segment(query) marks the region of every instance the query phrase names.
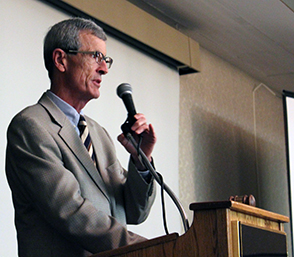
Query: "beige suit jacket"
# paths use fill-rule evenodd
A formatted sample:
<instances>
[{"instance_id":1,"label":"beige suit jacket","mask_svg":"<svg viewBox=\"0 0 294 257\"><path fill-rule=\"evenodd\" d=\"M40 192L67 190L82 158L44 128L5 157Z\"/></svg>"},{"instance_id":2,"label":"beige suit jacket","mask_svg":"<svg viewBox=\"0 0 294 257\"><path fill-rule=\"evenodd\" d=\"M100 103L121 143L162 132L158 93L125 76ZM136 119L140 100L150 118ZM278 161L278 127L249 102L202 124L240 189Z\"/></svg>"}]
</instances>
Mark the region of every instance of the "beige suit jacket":
<instances>
[{"instance_id":1,"label":"beige suit jacket","mask_svg":"<svg viewBox=\"0 0 294 257\"><path fill-rule=\"evenodd\" d=\"M6 172L8 181L11 188L15 212L15 221L17 232L19 256L40 256L44 257L51 256L86 256L91 253L95 253L144 240L143 238L126 230L126 224L137 224L143 222L148 215L155 196L155 188L152 181L149 185L142 178L131 162L128 171L122 168L117 159L113 143L105 130L92 119L86 118L96 154L98 163L98 170L94 165L88 153L77 134L73 126L64 114L48 97L45 93L36 105L28 107L15 116L10 125L7 134Z\"/></svg>"}]
</instances>

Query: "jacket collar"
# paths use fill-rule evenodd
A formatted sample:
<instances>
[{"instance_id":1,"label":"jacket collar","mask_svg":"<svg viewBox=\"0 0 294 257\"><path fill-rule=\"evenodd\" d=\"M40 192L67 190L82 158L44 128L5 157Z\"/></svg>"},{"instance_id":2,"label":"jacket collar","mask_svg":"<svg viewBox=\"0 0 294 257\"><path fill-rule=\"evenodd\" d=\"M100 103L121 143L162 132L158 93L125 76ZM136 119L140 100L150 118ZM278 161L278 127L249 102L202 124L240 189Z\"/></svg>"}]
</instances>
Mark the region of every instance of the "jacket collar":
<instances>
[{"instance_id":1,"label":"jacket collar","mask_svg":"<svg viewBox=\"0 0 294 257\"><path fill-rule=\"evenodd\" d=\"M40 99L38 103L44 107L47 111L51 117L54 122L60 126L59 135L81 164L82 164L86 171L96 184L108 200L110 199L107 195L107 190L101 176L98 171L88 153L81 140L77 134L73 126L66 116L49 98L45 92Z\"/></svg>"}]
</instances>

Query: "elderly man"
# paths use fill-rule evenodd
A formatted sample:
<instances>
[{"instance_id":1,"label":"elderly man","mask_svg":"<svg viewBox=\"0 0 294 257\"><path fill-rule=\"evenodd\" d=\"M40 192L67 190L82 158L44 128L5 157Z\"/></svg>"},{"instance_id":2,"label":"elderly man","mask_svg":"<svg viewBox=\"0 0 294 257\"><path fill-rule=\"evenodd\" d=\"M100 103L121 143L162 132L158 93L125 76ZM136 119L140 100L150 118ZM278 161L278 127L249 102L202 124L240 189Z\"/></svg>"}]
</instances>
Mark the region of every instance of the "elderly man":
<instances>
[{"instance_id":1,"label":"elderly man","mask_svg":"<svg viewBox=\"0 0 294 257\"><path fill-rule=\"evenodd\" d=\"M148 215L155 197L155 189L152 177L139 160L136 150L121 133L117 138L130 154L130 160L128 170L123 169L117 159L113 143L105 129L90 118L84 115L82 110L89 100L99 98L102 78L108 71L113 62L111 58L106 56L106 36L102 29L91 21L79 18L73 18L56 24L48 32L44 41L44 59L51 83L50 90L44 93L38 103L25 109L15 116L9 126L7 134L6 171L8 181L11 188L15 212L15 223L17 231L19 256L58 257L87 256L91 254L146 240L144 238L127 230L125 225L142 223ZM134 136L143 134L141 148L151 162L151 154L156 141L156 137L152 125L148 124L143 114L135 114L135 122L131 128Z\"/></svg>"}]
</instances>

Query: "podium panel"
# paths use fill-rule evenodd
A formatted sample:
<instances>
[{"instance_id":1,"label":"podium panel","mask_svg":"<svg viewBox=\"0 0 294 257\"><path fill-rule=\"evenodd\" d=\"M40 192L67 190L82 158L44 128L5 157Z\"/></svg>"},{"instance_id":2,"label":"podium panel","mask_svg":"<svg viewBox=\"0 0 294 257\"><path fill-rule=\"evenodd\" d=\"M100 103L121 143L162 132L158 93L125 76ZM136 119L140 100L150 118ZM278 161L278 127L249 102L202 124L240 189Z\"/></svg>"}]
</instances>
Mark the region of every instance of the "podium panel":
<instances>
[{"instance_id":1,"label":"podium panel","mask_svg":"<svg viewBox=\"0 0 294 257\"><path fill-rule=\"evenodd\" d=\"M220 202L192 203L189 208L194 212L194 218L191 226L187 232L180 236L176 233L149 240L145 242L127 246L93 255L92 257L165 257L232 257L267 256L287 256L286 235L284 231L284 223L289 222L288 217L234 201L224 201ZM264 253L259 248L264 242L272 244L273 240L278 248L274 248L273 253L282 255L261 255ZM258 243L252 246L251 242L257 238L265 240ZM260 251L260 255L254 255L253 252L255 248Z\"/></svg>"},{"instance_id":2,"label":"podium panel","mask_svg":"<svg viewBox=\"0 0 294 257\"><path fill-rule=\"evenodd\" d=\"M234 221L232 225L233 229L237 229L233 234L233 240L234 256L238 257L263 256L273 256L284 257L288 256L287 251L287 244L286 233L281 231L282 232L275 231L247 225L245 225L238 221Z\"/></svg>"}]
</instances>

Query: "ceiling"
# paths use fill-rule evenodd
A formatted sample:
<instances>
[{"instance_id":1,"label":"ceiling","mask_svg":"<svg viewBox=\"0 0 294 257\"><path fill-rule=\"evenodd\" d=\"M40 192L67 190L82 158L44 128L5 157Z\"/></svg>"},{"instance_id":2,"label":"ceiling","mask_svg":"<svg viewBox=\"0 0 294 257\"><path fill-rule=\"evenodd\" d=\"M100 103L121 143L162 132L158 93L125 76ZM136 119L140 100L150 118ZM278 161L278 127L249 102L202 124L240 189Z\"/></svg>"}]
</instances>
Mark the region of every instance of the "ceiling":
<instances>
[{"instance_id":1,"label":"ceiling","mask_svg":"<svg viewBox=\"0 0 294 257\"><path fill-rule=\"evenodd\" d=\"M283 90L294 91L294 12L285 4L279 0L165 0L127 0L134 4L198 42L201 46L232 64L259 80L267 86L278 93L282 93ZM289 2L294 0L284 0Z\"/></svg>"}]
</instances>

